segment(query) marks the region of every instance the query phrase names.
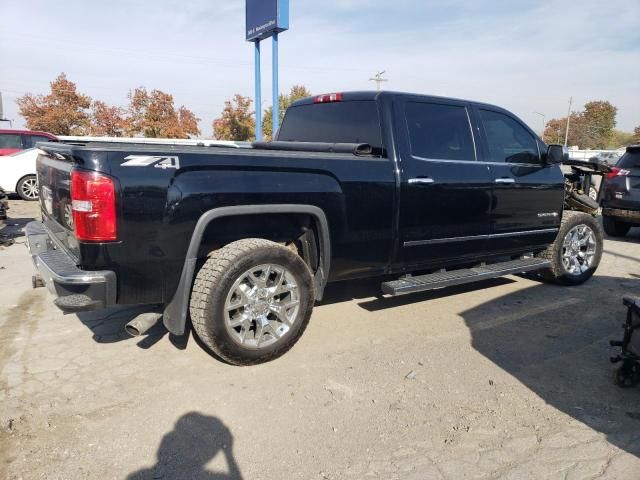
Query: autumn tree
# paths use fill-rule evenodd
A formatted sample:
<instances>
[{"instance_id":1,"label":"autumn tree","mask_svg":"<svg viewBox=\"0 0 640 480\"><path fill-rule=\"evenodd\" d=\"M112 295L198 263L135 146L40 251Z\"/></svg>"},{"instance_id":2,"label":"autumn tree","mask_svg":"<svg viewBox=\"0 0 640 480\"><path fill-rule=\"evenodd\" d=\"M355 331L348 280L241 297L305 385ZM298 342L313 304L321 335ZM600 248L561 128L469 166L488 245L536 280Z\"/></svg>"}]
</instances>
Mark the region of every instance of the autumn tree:
<instances>
[{"instance_id":1,"label":"autumn tree","mask_svg":"<svg viewBox=\"0 0 640 480\"><path fill-rule=\"evenodd\" d=\"M251 109L253 101L249 98L236 93L232 100L225 101L225 105L220 118L214 120L212 125L215 138L219 140L250 141L255 138L255 120L253 116L255 112Z\"/></svg>"},{"instance_id":2,"label":"autumn tree","mask_svg":"<svg viewBox=\"0 0 640 480\"><path fill-rule=\"evenodd\" d=\"M288 95L279 94L279 123L281 124L285 113L291 104L297 100L311 96L311 92L303 85L294 85L291 89ZM266 140L271 140L273 133L273 111L272 107L265 110L263 117L263 133Z\"/></svg>"},{"instance_id":3,"label":"autumn tree","mask_svg":"<svg viewBox=\"0 0 640 480\"><path fill-rule=\"evenodd\" d=\"M640 144L640 126L636 126L638 127L635 127L633 135L629 142L632 144Z\"/></svg>"},{"instance_id":4,"label":"autumn tree","mask_svg":"<svg viewBox=\"0 0 640 480\"><path fill-rule=\"evenodd\" d=\"M634 134L633 132L626 132L618 130L614 130L608 146L607 148L616 149L625 146L633 144L633 140Z\"/></svg>"},{"instance_id":5,"label":"autumn tree","mask_svg":"<svg viewBox=\"0 0 640 480\"><path fill-rule=\"evenodd\" d=\"M92 114L91 135L97 136L120 137L124 135L127 128L127 120L125 117L125 110L119 107L110 106L101 101L94 101L92 105Z\"/></svg>"},{"instance_id":6,"label":"autumn tree","mask_svg":"<svg viewBox=\"0 0 640 480\"><path fill-rule=\"evenodd\" d=\"M198 119L195 114L183 106L176 110L173 96L160 90L153 90L149 92L143 87L138 87L129 93L129 105L126 129L127 134L133 136L143 135L148 138L187 138L191 135L199 136Z\"/></svg>"},{"instance_id":7,"label":"autumn tree","mask_svg":"<svg viewBox=\"0 0 640 480\"><path fill-rule=\"evenodd\" d=\"M607 101L592 101L585 104L583 111L571 113L569 131L568 145L576 145L583 149L603 149L608 147L612 140L616 123L617 108ZM559 139L563 144L565 136L567 117L555 119L548 122L544 134L545 140L555 142Z\"/></svg>"},{"instance_id":8,"label":"autumn tree","mask_svg":"<svg viewBox=\"0 0 640 480\"><path fill-rule=\"evenodd\" d=\"M66 74L62 73L50 84L50 93L46 95L35 95L28 93L17 99L20 115L26 119L26 124L29 129L45 131L58 135L86 135L91 130L91 98L78 92L76 84L67 79Z\"/></svg>"}]
</instances>

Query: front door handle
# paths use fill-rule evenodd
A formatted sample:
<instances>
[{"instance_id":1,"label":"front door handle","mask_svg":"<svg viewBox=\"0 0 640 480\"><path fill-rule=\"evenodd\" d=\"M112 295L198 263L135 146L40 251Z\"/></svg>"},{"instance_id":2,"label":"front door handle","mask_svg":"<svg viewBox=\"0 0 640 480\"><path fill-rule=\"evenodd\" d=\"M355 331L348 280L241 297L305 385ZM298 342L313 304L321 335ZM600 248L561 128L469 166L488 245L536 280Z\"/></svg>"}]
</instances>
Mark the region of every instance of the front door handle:
<instances>
[{"instance_id":1,"label":"front door handle","mask_svg":"<svg viewBox=\"0 0 640 480\"><path fill-rule=\"evenodd\" d=\"M408 180L409 185L410 184L433 184L434 180L432 178L426 177L419 177L415 178L412 178Z\"/></svg>"},{"instance_id":2,"label":"front door handle","mask_svg":"<svg viewBox=\"0 0 640 480\"><path fill-rule=\"evenodd\" d=\"M503 178L498 178L493 182L500 184L511 184L515 183L515 180L512 178L505 177Z\"/></svg>"}]
</instances>

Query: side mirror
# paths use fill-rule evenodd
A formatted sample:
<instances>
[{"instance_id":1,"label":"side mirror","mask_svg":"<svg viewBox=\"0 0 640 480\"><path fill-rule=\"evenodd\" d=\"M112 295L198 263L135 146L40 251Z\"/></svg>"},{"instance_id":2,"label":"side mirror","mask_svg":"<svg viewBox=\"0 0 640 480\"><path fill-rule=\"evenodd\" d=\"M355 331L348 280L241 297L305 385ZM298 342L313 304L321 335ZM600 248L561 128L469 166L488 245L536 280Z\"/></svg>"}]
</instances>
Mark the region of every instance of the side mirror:
<instances>
[{"instance_id":1,"label":"side mirror","mask_svg":"<svg viewBox=\"0 0 640 480\"><path fill-rule=\"evenodd\" d=\"M553 144L548 146L546 157L546 164L560 164L569 159L568 153L563 145Z\"/></svg>"}]
</instances>

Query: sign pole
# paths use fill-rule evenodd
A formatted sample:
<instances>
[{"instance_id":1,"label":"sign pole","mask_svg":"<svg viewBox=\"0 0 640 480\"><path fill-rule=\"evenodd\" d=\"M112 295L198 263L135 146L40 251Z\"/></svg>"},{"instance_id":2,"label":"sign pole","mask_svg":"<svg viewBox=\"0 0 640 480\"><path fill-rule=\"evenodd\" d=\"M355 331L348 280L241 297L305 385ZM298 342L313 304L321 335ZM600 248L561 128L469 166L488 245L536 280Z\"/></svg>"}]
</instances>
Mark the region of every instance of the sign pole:
<instances>
[{"instance_id":1,"label":"sign pole","mask_svg":"<svg viewBox=\"0 0 640 480\"><path fill-rule=\"evenodd\" d=\"M256 129L256 141L262 141L263 136L262 133L262 111L261 90L260 51L260 39L254 41L255 45L255 107Z\"/></svg>"},{"instance_id":2,"label":"sign pole","mask_svg":"<svg viewBox=\"0 0 640 480\"><path fill-rule=\"evenodd\" d=\"M246 41L255 43L255 112L256 126L255 133L256 141L263 140L262 119L261 84L260 61L260 41L272 36L272 86L273 90L272 123L272 137L274 137L279 127L279 101L278 68L278 34L289 29L289 0L245 0Z\"/></svg>"},{"instance_id":3,"label":"sign pole","mask_svg":"<svg viewBox=\"0 0 640 480\"><path fill-rule=\"evenodd\" d=\"M274 138L279 127L279 97L278 74L278 33L274 33L272 37L273 40L272 45L273 50L272 57L273 60L272 71L273 78L272 82L273 92L273 106L272 110L273 114L272 119L272 139Z\"/></svg>"}]
</instances>

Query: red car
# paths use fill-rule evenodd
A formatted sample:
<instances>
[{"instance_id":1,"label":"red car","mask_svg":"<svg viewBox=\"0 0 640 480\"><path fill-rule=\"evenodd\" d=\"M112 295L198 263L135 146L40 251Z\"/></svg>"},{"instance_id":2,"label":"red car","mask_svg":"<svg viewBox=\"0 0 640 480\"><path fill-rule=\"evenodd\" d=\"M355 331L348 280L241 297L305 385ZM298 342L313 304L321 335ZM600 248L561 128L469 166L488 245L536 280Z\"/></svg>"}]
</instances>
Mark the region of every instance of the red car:
<instances>
[{"instance_id":1,"label":"red car","mask_svg":"<svg viewBox=\"0 0 640 480\"><path fill-rule=\"evenodd\" d=\"M0 156L8 155L18 151L34 147L36 142L57 142L58 140L55 136L49 133L36 131L26 130L0 129Z\"/></svg>"}]
</instances>

